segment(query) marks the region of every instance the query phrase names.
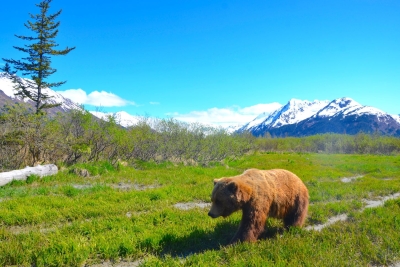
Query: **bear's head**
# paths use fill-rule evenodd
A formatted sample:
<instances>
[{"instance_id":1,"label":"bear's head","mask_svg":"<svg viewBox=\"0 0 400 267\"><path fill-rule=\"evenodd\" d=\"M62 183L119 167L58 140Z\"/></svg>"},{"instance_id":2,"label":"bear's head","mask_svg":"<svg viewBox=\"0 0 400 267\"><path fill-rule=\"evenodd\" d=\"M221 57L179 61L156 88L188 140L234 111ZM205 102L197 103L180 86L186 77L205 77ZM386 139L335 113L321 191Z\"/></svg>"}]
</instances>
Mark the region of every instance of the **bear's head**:
<instances>
[{"instance_id":1,"label":"bear's head","mask_svg":"<svg viewBox=\"0 0 400 267\"><path fill-rule=\"evenodd\" d=\"M212 192L211 198L212 204L208 215L213 218L216 218L220 216L225 217L229 216L234 212L242 208L243 204L249 200L251 191L250 187L239 181L228 178L223 178L219 179L214 179L214 188Z\"/></svg>"}]
</instances>

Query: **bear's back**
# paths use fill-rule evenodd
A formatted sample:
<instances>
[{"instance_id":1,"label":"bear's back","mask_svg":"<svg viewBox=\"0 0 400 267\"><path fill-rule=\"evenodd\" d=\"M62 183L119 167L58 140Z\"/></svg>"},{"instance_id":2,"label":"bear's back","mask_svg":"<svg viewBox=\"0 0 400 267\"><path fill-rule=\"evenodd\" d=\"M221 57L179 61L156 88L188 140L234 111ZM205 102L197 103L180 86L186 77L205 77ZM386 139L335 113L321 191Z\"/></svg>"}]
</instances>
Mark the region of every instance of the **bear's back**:
<instances>
[{"instance_id":1,"label":"bear's back","mask_svg":"<svg viewBox=\"0 0 400 267\"><path fill-rule=\"evenodd\" d=\"M277 218L283 218L296 203L299 199L308 202L309 197L308 190L300 178L290 171L282 169L261 170L255 169L248 169L240 176L238 178L253 188L253 199L260 204L270 207L269 216Z\"/></svg>"},{"instance_id":2,"label":"bear's back","mask_svg":"<svg viewBox=\"0 0 400 267\"><path fill-rule=\"evenodd\" d=\"M235 177L250 185L254 185L261 184L267 185L267 187L276 188L289 186L290 187L305 187L303 183L299 177L293 173L287 170L281 169L262 170L256 169L248 169L241 175Z\"/></svg>"}]
</instances>

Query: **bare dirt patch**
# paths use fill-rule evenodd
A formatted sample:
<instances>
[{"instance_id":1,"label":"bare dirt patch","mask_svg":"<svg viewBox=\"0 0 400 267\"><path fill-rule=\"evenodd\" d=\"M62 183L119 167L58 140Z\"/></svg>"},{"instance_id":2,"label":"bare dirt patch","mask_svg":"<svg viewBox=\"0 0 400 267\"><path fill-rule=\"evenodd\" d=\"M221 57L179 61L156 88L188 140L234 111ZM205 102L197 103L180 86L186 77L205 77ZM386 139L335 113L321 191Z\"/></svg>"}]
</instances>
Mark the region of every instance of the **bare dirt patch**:
<instances>
[{"instance_id":1,"label":"bare dirt patch","mask_svg":"<svg viewBox=\"0 0 400 267\"><path fill-rule=\"evenodd\" d=\"M344 183L349 183L357 179L364 177L363 175L357 175L359 176L349 177L345 177L340 180Z\"/></svg>"},{"instance_id":2,"label":"bare dirt patch","mask_svg":"<svg viewBox=\"0 0 400 267\"><path fill-rule=\"evenodd\" d=\"M91 188L94 186L91 184L73 184L72 187L76 189L82 190L85 189Z\"/></svg>"},{"instance_id":3,"label":"bare dirt patch","mask_svg":"<svg viewBox=\"0 0 400 267\"><path fill-rule=\"evenodd\" d=\"M307 230L321 231L322 229L339 221L346 221L348 217L347 214L341 214L336 216L335 216L328 219L328 221L324 224L311 225L304 228Z\"/></svg>"},{"instance_id":4,"label":"bare dirt patch","mask_svg":"<svg viewBox=\"0 0 400 267\"><path fill-rule=\"evenodd\" d=\"M127 218L131 218L133 216L138 216L148 213L145 211L128 211L128 213L127 211L125 215Z\"/></svg>"},{"instance_id":5,"label":"bare dirt patch","mask_svg":"<svg viewBox=\"0 0 400 267\"><path fill-rule=\"evenodd\" d=\"M134 183L127 183L121 182L117 184L106 184L104 185L109 186L115 189L117 189L123 191L129 191L131 190L142 191L150 189L153 189L161 187L160 185L145 185ZM95 185L91 184L87 183L88 184L73 184L72 187L75 187L73 188L81 190L91 188Z\"/></svg>"},{"instance_id":6,"label":"bare dirt patch","mask_svg":"<svg viewBox=\"0 0 400 267\"><path fill-rule=\"evenodd\" d=\"M114 189L118 189L124 191L136 190L137 191L143 191L149 189L153 189L161 187L160 185L145 185L134 183L127 183L119 182L121 183L111 185Z\"/></svg>"},{"instance_id":7,"label":"bare dirt patch","mask_svg":"<svg viewBox=\"0 0 400 267\"><path fill-rule=\"evenodd\" d=\"M33 225L15 226L10 226L6 227L6 230L13 234L17 235L20 234L25 234L31 232L39 232L44 234L57 231L58 230L62 228L72 226L73 222L60 222L52 225L44 224ZM85 222L89 222L92 220L90 219L85 219Z\"/></svg>"},{"instance_id":8,"label":"bare dirt patch","mask_svg":"<svg viewBox=\"0 0 400 267\"><path fill-rule=\"evenodd\" d=\"M57 231L57 229L67 226L69 226L73 224L69 222L68 223L55 225L51 226L42 225L32 226L11 226L6 228L9 232L15 235L22 234L26 234L30 232L39 232L44 234Z\"/></svg>"},{"instance_id":9,"label":"bare dirt patch","mask_svg":"<svg viewBox=\"0 0 400 267\"><path fill-rule=\"evenodd\" d=\"M196 208L206 208L211 206L211 203L201 202L187 202L185 203L177 203L173 206L176 208L182 210L188 210Z\"/></svg>"},{"instance_id":10,"label":"bare dirt patch","mask_svg":"<svg viewBox=\"0 0 400 267\"><path fill-rule=\"evenodd\" d=\"M375 208L381 206L383 206L386 201L394 199L400 198L400 193L396 193L386 196L377 198L379 199L374 200L370 200L364 199L363 202L367 204L366 205L362 210L366 209L367 208Z\"/></svg>"},{"instance_id":11,"label":"bare dirt patch","mask_svg":"<svg viewBox=\"0 0 400 267\"><path fill-rule=\"evenodd\" d=\"M385 202L389 200L400 198L400 193L395 193L390 195L381 197L375 200L370 200L364 199L363 202L367 205L360 210L359 210L361 213L364 209L369 208L375 208L384 205ZM336 216L335 216L328 219L328 221L324 224L311 225L304 228L307 230L321 231L322 229L339 221L346 221L349 215L345 214L341 214Z\"/></svg>"},{"instance_id":12,"label":"bare dirt patch","mask_svg":"<svg viewBox=\"0 0 400 267\"><path fill-rule=\"evenodd\" d=\"M138 260L134 261L121 261L119 262L105 261L102 263L91 265L86 265L84 266L97 267L135 267L140 266L143 262L142 258Z\"/></svg>"}]
</instances>

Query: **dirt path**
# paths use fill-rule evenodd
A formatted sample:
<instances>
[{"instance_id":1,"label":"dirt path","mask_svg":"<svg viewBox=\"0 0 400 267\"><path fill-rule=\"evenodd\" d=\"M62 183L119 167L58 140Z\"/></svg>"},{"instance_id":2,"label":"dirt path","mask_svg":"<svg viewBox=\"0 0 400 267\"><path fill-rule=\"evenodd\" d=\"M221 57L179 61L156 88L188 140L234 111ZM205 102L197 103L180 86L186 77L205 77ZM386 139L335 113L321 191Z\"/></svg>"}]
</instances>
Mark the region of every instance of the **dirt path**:
<instances>
[{"instance_id":1,"label":"dirt path","mask_svg":"<svg viewBox=\"0 0 400 267\"><path fill-rule=\"evenodd\" d=\"M372 200L364 199L363 201L366 205L360 210L359 211L361 212L368 208L375 208L381 206L383 206L386 201L394 199L400 198L400 191L399 193L395 193L387 196L380 197L377 199ZM328 219L328 220L325 224L311 225L306 227L305 229L308 230L320 231L324 228L333 224L340 221L346 221L349 215L345 214L341 214L336 216L335 216ZM396 267L400 267L400 266L396 266Z\"/></svg>"},{"instance_id":2,"label":"dirt path","mask_svg":"<svg viewBox=\"0 0 400 267\"><path fill-rule=\"evenodd\" d=\"M123 267L137 267L141 265L144 261L143 259L138 259L140 260L132 261L123 261L119 262L105 261L102 263L91 265L85 265L85 267Z\"/></svg>"}]
</instances>

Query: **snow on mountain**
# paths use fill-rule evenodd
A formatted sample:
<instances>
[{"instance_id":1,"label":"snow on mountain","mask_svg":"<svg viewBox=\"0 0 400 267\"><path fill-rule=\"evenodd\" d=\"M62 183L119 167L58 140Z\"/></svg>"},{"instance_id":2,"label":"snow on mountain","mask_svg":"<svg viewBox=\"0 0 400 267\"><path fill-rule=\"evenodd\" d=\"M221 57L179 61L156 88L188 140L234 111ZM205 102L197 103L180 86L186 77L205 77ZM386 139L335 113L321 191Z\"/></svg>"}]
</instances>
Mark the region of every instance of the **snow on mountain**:
<instances>
[{"instance_id":1,"label":"snow on mountain","mask_svg":"<svg viewBox=\"0 0 400 267\"><path fill-rule=\"evenodd\" d=\"M280 103L274 102L275 103L268 104L264 104L264 108L268 108L263 110L264 111L251 121L243 125L237 125L233 128L232 126L228 127L227 132L231 133L236 132L241 132L248 131L254 127L257 127L269 118L275 113L283 107Z\"/></svg>"},{"instance_id":2,"label":"snow on mountain","mask_svg":"<svg viewBox=\"0 0 400 267\"><path fill-rule=\"evenodd\" d=\"M299 122L310 117L315 114L330 102L326 100L322 101L318 100L311 101L305 100L291 99L287 104L279 108L273 112L269 114L262 113L252 121L242 127L239 131L252 131L253 129L268 128L277 128L285 125L294 124Z\"/></svg>"},{"instance_id":3,"label":"snow on mountain","mask_svg":"<svg viewBox=\"0 0 400 267\"><path fill-rule=\"evenodd\" d=\"M282 107L280 111L277 113L273 121L271 121L271 127L280 127L284 125L293 124L297 123L301 121L310 117L318 112L322 108L326 106L330 102L326 100L321 101L317 100L312 101L305 100L291 99L286 105Z\"/></svg>"},{"instance_id":4,"label":"snow on mountain","mask_svg":"<svg viewBox=\"0 0 400 267\"><path fill-rule=\"evenodd\" d=\"M390 115L376 108L369 106L362 106L355 108L346 110L346 111L342 113L347 116L354 115L360 116L363 115L374 115L378 117L381 117L390 116Z\"/></svg>"},{"instance_id":5,"label":"snow on mountain","mask_svg":"<svg viewBox=\"0 0 400 267\"><path fill-rule=\"evenodd\" d=\"M332 101L316 113L315 116L320 117L329 117L333 116L338 113L341 112L345 114L355 109L362 107L362 105L350 98L344 97L343 98L339 98Z\"/></svg>"},{"instance_id":6,"label":"snow on mountain","mask_svg":"<svg viewBox=\"0 0 400 267\"><path fill-rule=\"evenodd\" d=\"M330 101L320 101L316 100L312 102L305 100L305 101L294 99L290 100L286 105L269 115L264 121L260 122L259 118L265 118L264 114L262 114L251 122L245 125L236 132L242 132L247 131L257 136L261 136L268 132L275 136L299 136L330 132L355 134L360 131L368 133L378 132L382 134L395 135L400 135L400 115L390 115L376 108L362 105L347 96Z\"/></svg>"},{"instance_id":7,"label":"snow on mountain","mask_svg":"<svg viewBox=\"0 0 400 267\"><path fill-rule=\"evenodd\" d=\"M358 116L365 115L374 115L379 117L383 117L388 116L388 114L376 108L368 106L364 106L360 104L352 99L347 97L342 97L344 98L339 98L332 101L325 107L318 112L315 116L318 117L328 117L341 115L342 116L350 116L354 115Z\"/></svg>"},{"instance_id":8,"label":"snow on mountain","mask_svg":"<svg viewBox=\"0 0 400 267\"><path fill-rule=\"evenodd\" d=\"M368 106L364 106L350 98L346 97L342 97L331 101L321 101L317 100L311 101L305 100L291 99L286 105L282 106L277 103L273 103L277 108L273 111L265 111L246 124L241 126L233 125L225 128L227 132L243 132L247 131L257 135L261 135L267 132L275 132L276 136L306 133L314 134L322 131L345 132L356 131L360 129L365 132L371 131L372 123L375 130L379 128L382 133L400 135L400 115L390 115L376 108ZM157 120L131 115L124 111L113 113L105 113L92 111L93 115L102 119L107 119L108 116L114 116L118 124L127 127L137 124L142 121L155 125ZM66 111L76 109L81 110L81 106L49 88L44 88L43 93L51 97L47 102L51 104L60 103L60 107L54 108L55 112L62 111ZM10 99L22 101L21 97L16 97L14 87L13 81L0 72L0 104ZM26 84L32 83L32 80L27 79L23 79ZM23 101L33 103L27 97Z\"/></svg>"},{"instance_id":9,"label":"snow on mountain","mask_svg":"<svg viewBox=\"0 0 400 267\"><path fill-rule=\"evenodd\" d=\"M248 123L244 125L238 127L238 126L235 127L238 129L243 128L241 129L246 129L246 130L258 125L267 120L276 110L275 110L271 112L264 112L259 115L254 119ZM277 110L279 110L282 106L283 105L277 105Z\"/></svg>"},{"instance_id":10,"label":"snow on mountain","mask_svg":"<svg viewBox=\"0 0 400 267\"><path fill-rule=\"evenodd\" d=\"M393 119L395 119L400 125L400 114L398 115L391 115Z\"/></svg>"},{"instance_id":11,"label":"snow on mountain","mask_svg":"<svg viewBox=\"0 0 400 267\"><path fill-rule=\"evenodd\" d=\"M225 131L229 134L230 134L237 132L241 127L242 129L242 125L232 125L230 126L224 127Z\"/></svg>"},{"instance_id":12,"label":"snow on mountain","mask_svg":"<svg viewBox=\"0 0 400 267\"><path fill-rule=\"evenodd\" d=\"M127 127L135 125L139 123L143 118L139 116L135 116L131 115L124 111L122 111L114 113L107 113L96 111L90 111L90 113L99 118L103 120L108 120L109 117L114 117L116 121L116 123L122 126Z\"/></svg>"},{"instance_id":13,"label":"snow on mountain","mask_svg":"<svg viewBox=\"0 0 400 267\"><path fill-rule=\"evenodd\" d=\"M244 127L247 129L249 129L253 127L258 125L267 119L271 114L270 112L264 112L259 115L253 120L245 125Z\"/></svg>"},{"instance_id":14,"label":"snow on mountain","mask_svg":"<svg viewBox=\"0 0 400 267\"><path fill-rule=\"evenodd\" d=\"M43 90L42 88L42 93L47 95L52 98L50 99L49 99L45 102L52 104L60 103L61 105L58 107L65 111L73 109L78 109L79 111L82 107L71 100L62 96L61 94L57 93L51 89L49 88L44 88ZM22 101L21 97L18 97L14 95L15 91L14 89L14 85L11 79L0 73L0 90L4 92L4 94L11 98L12 99L16 99ZM33 83L33 81L29 79L23 78L24 85L29 85L27 84ZM25 102L32 103L31 99L26 98L22 100Z\"/></svg>"},{"instance_id":15,"label":"snow on mountain","mask_svg":"<svg viewBox=\"0 0 400 267\"><path fill-rule=\"evenodd\" d=\"M0 90L2 90L5 94L11 98L15 99L14 92L15 92L13 88L13 84L11 80L7 78L2 75L1 74L3 73L0 73Z\"/></svg>"}]
</instances>

